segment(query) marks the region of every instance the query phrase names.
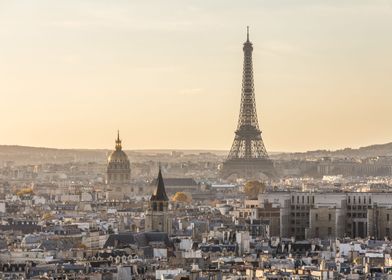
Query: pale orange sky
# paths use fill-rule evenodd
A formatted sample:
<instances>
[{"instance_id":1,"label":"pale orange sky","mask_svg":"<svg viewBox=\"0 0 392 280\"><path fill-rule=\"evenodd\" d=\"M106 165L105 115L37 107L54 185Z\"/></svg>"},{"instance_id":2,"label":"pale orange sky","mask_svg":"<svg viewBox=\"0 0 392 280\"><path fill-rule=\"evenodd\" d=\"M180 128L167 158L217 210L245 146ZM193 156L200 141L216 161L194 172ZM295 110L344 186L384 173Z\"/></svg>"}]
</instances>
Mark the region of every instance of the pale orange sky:
<instances>
[{"instance_id":1,"label":"pale orange sky","mask_svg":"<svg viewBox=\"0 0 392 280\"><path fill-rule=\"evenodd\" d=\"M297 151L354 147L378 143L392 142L392 0L307 0L264 0L239 1L235 0L112 1L90 0L36 0L14 1L0 0L0 144L11 144L65 148L113 148L116 129L120 129L125 149L173 148L178 149L230 149L237 123L240 101L242 64L246 25L250 25L253 44L256 98L259 119L265 144L268 151Z\"/></svg>"}]
</instances>

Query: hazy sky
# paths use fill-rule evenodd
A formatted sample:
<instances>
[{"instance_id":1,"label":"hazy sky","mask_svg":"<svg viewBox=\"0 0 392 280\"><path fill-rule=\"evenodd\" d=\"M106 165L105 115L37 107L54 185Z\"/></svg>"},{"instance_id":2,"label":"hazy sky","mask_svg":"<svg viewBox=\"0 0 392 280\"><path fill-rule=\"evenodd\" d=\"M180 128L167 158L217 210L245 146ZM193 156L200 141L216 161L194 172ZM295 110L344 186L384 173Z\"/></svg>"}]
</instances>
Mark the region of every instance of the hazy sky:
<instances>
[{"instance_id":1,"label":"hazy sky","mask_svg":"<svg viewBox=\"0 0 392 280\"><path fill-rule=\"evenodd\" d=\"M122 0L32 0L28 1L0 0L0 144L12 144L66 148L113 148L116 129L120 129L124 148L129 149L174 148L201 149L230 149L239 114L243 52L242 45L246 36L246 25L250 25L254 52L256 102L265 145L269 151L295 151L355 147L392 141L392 0L284 0L253 1L223 0L126 1Z\"/></svg>"}]
</instances>

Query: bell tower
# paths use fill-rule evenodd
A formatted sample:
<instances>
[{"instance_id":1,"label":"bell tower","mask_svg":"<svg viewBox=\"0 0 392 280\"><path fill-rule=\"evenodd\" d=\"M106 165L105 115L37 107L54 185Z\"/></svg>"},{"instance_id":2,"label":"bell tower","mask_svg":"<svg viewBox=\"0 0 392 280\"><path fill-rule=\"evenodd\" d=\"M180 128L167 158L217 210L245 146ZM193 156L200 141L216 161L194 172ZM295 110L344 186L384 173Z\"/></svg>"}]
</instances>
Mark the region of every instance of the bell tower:
<instances>
[{"instance_id":1,"label":"bell tower","mask_svg":"<svg viewBox=\"0 0 392 280\"><path fill-rule=\"evenodd\" d=\"M172 216L171 211L169 208L169 199L166 193L165 188L164 182L161 170L159 167L157 182L157 186L148 203L148 207L145 214L145 232L152 231L165 232L170 236L172 232Z\"/></svg>"}]
</instances>

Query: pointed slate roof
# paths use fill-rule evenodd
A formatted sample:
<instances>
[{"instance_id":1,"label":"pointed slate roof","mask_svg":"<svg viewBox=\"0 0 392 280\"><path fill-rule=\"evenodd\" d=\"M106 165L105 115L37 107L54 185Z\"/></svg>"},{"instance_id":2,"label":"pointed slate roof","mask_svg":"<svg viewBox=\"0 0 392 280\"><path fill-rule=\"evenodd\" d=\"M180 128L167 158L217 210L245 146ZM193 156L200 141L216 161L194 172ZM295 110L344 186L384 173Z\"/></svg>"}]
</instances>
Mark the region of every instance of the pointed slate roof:
<instances>
[{"instance_id":1,"label":"pointed slate roof","mask_svg":"<svg viewBox=\"0 0 392 280\"><path fill-rule=\"evenodd\" d=\"M151 195L150 201L169 201L167 194L166 194L164 182L161 171L161 168L159 168L159 171L157 181L157 186L155 191L152 196Z\"/></svg>"},{"instance_id":2,"label":"pointed slate roof","mask_svg":"<svg viewBox=\"0 0 392 280\"><path fill-rule=\"evenodd\" d=\"M112 247L118 248L125 247L132 245L136 245L140 248L144 247L151 246L150 243L159 242L163 242L168 247L173 245L172 241L169 238L167 233L163 232L142 232L138 233L128 232L124 232L122 233L114 234L110 234L103 248Z\"/></svg>"}]
</instances>

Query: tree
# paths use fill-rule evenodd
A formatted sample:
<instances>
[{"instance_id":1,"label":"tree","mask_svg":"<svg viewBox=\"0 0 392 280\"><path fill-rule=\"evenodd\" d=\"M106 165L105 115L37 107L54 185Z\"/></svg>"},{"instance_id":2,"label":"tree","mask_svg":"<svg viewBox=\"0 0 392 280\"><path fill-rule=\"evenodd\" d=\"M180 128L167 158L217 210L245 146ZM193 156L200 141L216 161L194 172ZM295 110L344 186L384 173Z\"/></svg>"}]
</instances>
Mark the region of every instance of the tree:
<instances>
[{"instance_id":1,"label":"tree","mask_svg":"<svg viewBox=\"0 0 392 280\"><path fill-rule=\"evenodd\" d=\"M261 193L265 191L265 184L259 181L247 181L244 187L244 191L248 198L253 199L257 199L259 193Z\"/></svg>"},{"instance_id":2,"label":"tree","mask_svg":"<svg viewBox=\"0 0 392 280\"><path fill-rule=\"evenodd\" d=\"M19 196L34 195L33 189L31 188L24 188L20 190L15 194Z\"/></svg>"},{"instance_id":3,"label":"tree","mask_svg":"<svg viewBox=\"0 0 392 280\"><path fill-rule=\"evenodd\" d=\"M175 202L182 202L189 203L193 200L192 199L189 194L187 194L183 192L176 192L172 199Z\"/></svg>"},{"instance_id":4,"label":"tree","mask_svg":"<svg viewBox=\"0 0 392 280\"><path fill-rule=\"evenodd\" d=\"M45 213L42 217L43 220L50 220L54 218L54 215L51 213Z\"/></svg>"}]
</instances>

